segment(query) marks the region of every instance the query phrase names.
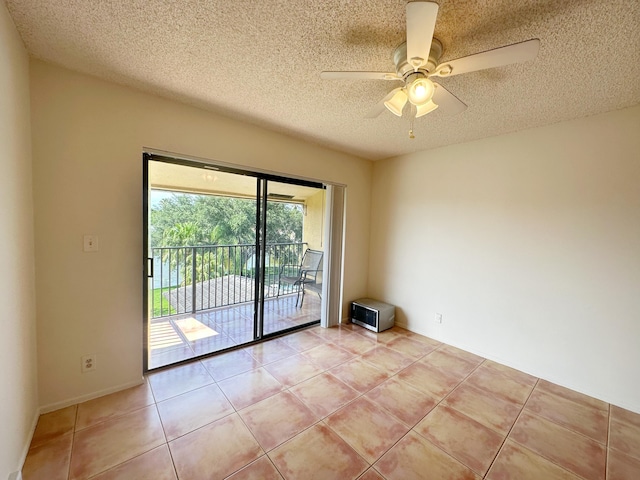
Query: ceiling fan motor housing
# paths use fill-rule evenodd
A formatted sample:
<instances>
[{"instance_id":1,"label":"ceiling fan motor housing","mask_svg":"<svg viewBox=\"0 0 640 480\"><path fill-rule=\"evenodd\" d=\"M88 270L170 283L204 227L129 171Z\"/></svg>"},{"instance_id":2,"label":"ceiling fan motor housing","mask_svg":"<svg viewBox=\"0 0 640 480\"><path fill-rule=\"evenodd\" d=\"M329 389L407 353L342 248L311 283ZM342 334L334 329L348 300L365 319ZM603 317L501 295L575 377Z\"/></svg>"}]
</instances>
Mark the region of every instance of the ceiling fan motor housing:
<instances>
[{"instance_id":1,"label":"ceiling fan motor housing","mask_svg":"<svg viewBox=\"0 0 640 480\"><path fill-rule=\"evenodd\" d=\"M415 73L415 68L407 61L407 45L405 41L395 49L393 59L396 69L398 75L406 80L408 75ZM441 42L437 39L433 38L427 62L417 69L425 75L426 75L434 72L438 64L443 52L443 47Z\"/></svg>"}]
</instances>

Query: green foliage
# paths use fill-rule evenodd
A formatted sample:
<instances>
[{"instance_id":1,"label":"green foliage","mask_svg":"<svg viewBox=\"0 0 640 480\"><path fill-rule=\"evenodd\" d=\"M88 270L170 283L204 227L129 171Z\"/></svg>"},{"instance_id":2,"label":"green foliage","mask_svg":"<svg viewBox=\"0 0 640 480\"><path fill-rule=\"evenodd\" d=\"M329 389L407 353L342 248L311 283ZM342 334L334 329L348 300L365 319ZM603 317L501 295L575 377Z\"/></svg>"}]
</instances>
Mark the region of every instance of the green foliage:
<instances>
[{"instance_id":1,"label":"green foliage","mask_svg":"<svg viewBox=\"0 0 640 480\"><path fill-rule=\"evenodd\" d=\"M151 247L251 244L255 243L256 204L255 200L206 195L184 194L175 193L171 197L162 199L151 211ZM300 205L277 202L268 202L267 213L267 243L302 242L302 210Z\"/></svg>"},{"instance_id":2,"label":"green foliage","mask_svg":"<svg viewBox=\"0 0 640 480\"><path fill-rule=\"evenodd\" d=\"M168 300L164 297L163 293L169 291L169 288L157 288L152 290L152 302L153 314L152 318L156 318L165 315L172 315L176 313L175 309L171 306Z\"/></svg>"},{"instance_id":3,"label":"green foliage","mask_svg":"<svg viewBox=\"0 0 640 480\"><path fill-rule=\"evenodd\" d=\"M251 245L255 244L256 228L256 200L216 196L174 193L171 197L162 199L151 211L150 239L152 248L163 247L193 247L217 245ZM224 275L236 274L243 275L247 274L244 264L254 252L251 247L241 248L194 249L186 248L164 252L162 260L168 261L172 271L179 269L182 286L192 284L194 263L195 262L195 281L200 282ZM302 241L302 226L303 218L301 205L277 202L267 202L267 244L280 243L297 243Z\"/></svg>"}]
</instances>

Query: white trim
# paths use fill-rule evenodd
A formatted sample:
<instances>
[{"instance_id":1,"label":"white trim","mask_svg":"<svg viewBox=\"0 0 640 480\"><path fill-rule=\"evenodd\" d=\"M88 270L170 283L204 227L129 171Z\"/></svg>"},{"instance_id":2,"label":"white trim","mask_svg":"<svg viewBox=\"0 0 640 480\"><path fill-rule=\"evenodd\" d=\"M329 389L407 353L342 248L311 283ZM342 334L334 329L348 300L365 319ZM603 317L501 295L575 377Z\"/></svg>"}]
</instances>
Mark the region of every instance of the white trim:
<instances>
[{"instance_id":1,"label":"white trim","mask_svg":"<svg viewBox=\"0 0 640 480\"><path fill-rule=\"evenodd\" d=\"M39 412L41 414L48 413L63 408L97 398L106 395L137 386L145 383L145 378L143 377L139 380L130 382L98 391L76 397L46 405L40 407Z\"/></svg>"},{"instance_id":2,"label":"white trim","mask_svg":"<svg viewBox=\"0 0 640 480\"><path fill-rule=\"evenodd\" d=\"M22 480L22 470L24 466L35 430L36 429L40 414L40 410L36 409L33 416L32 423L30 429L30 433L24 446L19 460L20 469L16 471L9 474L8 480Z\"/></svg>"},{"instance_id":3,"label":"white trim","mask_svg":"<svg viewBox=\"0 0 640 480\"><path fill-rule=\"evenodd\" d=\"M324 233L325 254L323 261L323 271L330 274L323 276L323 289L321 309L321 326L326 328L340 324L342 320L342 309L343 291L342 287L343 271L343 263L345 208L345 188L337 185L327 185L326 192L325 218L327 227Z\"/></svg>"},{"instance_id":4,"label":"white trim","mask_svg":"<svg viewBox=\"0 0 640 480\"><path fill-rule=\"evenodd\" d=\"M345 187L345 185L320 179L296 175L286 172L281 172L264 169L245 164L225 162L217 160L182 154L145 147L143 147L143 153L162 156L171 157L180 160L192 161L215 166L226 167L236 169L242 169L253 173L278 176L298 180L337 186Z\"/></svg>"}]
</instances>

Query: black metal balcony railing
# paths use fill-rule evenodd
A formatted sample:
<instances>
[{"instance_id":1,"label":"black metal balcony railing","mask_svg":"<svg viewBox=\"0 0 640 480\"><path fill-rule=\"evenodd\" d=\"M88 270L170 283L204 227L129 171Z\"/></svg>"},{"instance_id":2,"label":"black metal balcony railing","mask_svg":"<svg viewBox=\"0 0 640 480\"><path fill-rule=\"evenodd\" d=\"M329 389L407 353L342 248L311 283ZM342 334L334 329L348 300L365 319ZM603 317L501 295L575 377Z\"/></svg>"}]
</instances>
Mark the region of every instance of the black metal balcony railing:
<instances>
[{"instance_id":1,"label":"black metal balcony railing","mask_svg":"<svg viewBox=\"0 0 640 480\"><path fill-rule=\"evenodd\" d=\"M253 301L255 297L256 247L252 244L228 245L165 247L152 248L154 266L153 293L150 297L152 318L188 313ZM282 269L284 275L295 275L305 250L306 243L278 243L266 244L264 298L275 297L278 293L278 278ZM292 286L283 284L279 294L292 293Z\"/></svg>"}]
</instances>

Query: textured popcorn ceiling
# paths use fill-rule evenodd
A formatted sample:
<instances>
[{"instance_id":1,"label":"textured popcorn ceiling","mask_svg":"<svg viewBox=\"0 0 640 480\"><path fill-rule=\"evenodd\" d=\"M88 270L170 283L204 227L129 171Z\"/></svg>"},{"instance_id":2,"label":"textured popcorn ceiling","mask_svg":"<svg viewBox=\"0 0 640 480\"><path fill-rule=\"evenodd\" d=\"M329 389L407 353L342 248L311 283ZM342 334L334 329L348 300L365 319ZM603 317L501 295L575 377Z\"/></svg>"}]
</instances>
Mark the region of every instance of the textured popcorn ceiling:
<instances>
[{"instance_id":1,"label":"textured popcorn ceiling","mask_svg":"<svg viewBox=\"0 0 640 480\"><path fill-rule=\"evenodd\" d=\"M397 83L381 81L329 81L318 78L322 70L368 70L393 71L392 52L405 38L405 1L397 0L118 0L5 0L28 50L33 57L200 107L370 159L377 159L480 138L640 104L640 0L441 0L435 35L444 45L443 61L534 38L542 40L539 55L535 61L438 80L470 107L454 117L437 111L415 121L415 140L408 139L409 121L385 111L375 120L364 116Z\"/></svg>"}]
</instances>

